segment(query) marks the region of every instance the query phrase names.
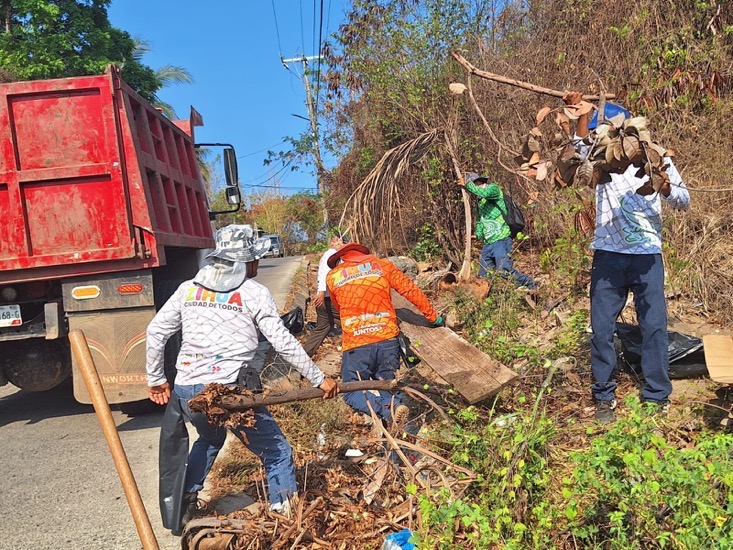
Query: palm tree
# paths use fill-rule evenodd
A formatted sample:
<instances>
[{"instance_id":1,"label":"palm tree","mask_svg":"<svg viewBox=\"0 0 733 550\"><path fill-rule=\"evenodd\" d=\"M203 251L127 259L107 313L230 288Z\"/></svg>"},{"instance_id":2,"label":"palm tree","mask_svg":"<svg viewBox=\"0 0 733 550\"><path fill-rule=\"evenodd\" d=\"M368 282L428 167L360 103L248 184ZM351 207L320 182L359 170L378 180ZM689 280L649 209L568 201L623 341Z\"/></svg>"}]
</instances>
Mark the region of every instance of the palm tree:
<instances>
[{"instance_id":1,"label":"palm tree","mask_svg":"<svg viewBox=\"0 0 733 550\"><path fill-rule=\"evenodd\" d=\"M174 84L194 84L194 79L190 72L183 67L171 65L165 65L157 69L153 69L156 80L158 84L158 90ZM145 54L150 53L152 49L150 42L140 37L134 37L133 39L135 46L133 53L133 58L140 63ZM162 101L157 94L154 94L152 104L163 112L168 118L173 119L178 118L172 106L166 102Z\"/></svg>"}]
</instances>

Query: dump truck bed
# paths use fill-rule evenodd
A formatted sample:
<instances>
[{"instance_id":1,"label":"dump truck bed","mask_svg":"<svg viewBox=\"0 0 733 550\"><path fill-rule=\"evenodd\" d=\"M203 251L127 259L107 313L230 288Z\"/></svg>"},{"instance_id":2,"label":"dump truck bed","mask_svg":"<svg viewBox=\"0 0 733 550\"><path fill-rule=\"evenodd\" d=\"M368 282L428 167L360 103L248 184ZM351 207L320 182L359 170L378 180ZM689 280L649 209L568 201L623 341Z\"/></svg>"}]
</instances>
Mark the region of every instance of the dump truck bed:
<instances>
[{"instance_id":1,"label":"dump truck bed","mask_svg":"<svg viewBox=\"0 0 733 550\"><path fill-rule=\"evenodd\" d=\"M203 248L214 247L205 188L200 175L189 121L173 123L148 104L120 79L118 69L110 68L104 75L40 81L18 82L0 85L0 282L6 283L155 267L166 263L166 247Z\"/></svg>"}]
</instances>

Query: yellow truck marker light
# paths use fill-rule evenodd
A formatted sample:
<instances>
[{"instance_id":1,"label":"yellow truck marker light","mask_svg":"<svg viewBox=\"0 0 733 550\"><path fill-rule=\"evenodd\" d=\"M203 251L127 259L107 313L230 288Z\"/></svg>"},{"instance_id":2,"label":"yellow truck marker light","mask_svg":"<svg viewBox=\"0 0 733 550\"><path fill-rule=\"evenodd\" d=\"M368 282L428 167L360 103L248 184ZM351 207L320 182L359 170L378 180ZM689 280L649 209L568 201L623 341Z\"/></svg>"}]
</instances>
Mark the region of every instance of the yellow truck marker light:
<instances>
[{"instance_id":1,"label":"yellow truck marker light","mask_svg":"<svg viewBox=\"0 0 733 550\"><path fill-rule=\"evenodd\" d=\"M102 293L99 287L95 285L88 285L86 286L74 287L71 292L72 297L78 300L83 300L96 298Z\"/></svg>"},{"instance_id":2,"label":"yellow truck marker light","mask_svg":"<svg viewBox=\"0 0 733 550\"><path fill-rule=\"evenodd\" d=\"M138 283L132 283L128 284L123 284L117 287L118 293L123 294L138 294L142 293L143 289L143 285Z\"/></svg>"}]
</instances>

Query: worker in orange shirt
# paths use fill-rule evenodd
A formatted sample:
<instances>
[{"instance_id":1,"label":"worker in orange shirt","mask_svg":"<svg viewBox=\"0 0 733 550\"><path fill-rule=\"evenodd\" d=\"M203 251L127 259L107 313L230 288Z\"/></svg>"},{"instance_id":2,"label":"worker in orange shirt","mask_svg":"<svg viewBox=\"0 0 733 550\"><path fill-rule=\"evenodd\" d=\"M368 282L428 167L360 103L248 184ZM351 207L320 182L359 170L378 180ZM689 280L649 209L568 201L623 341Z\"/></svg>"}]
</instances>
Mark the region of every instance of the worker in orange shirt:
<instances>
[{"instance_id":1,"label":"worker in orange shirt","mask_svg":"<svg viewBox=\"0 0 733 550\"><path fill-rule=\"evenodd\" d=\"M357 243L349 243L328 258L328 265L331 269L326 277L327 285L333 305L339 312L343 332L341 376L343 382L363 380L393 380L400 363L398 337L400 331L390 292L393 289L413 303L433 326L443 326L444 320L437 313L421 290L390 261L376 257L364 246ZM367 400L378 416L385 422L393 421L396 425L403 425L409 417L409 408L402 403L403 397L401 392L392 393L383 391L376 395L371 392L352 392L344 394L345 402L355 410L370 415Z\"/></svg>"}]
</instances>

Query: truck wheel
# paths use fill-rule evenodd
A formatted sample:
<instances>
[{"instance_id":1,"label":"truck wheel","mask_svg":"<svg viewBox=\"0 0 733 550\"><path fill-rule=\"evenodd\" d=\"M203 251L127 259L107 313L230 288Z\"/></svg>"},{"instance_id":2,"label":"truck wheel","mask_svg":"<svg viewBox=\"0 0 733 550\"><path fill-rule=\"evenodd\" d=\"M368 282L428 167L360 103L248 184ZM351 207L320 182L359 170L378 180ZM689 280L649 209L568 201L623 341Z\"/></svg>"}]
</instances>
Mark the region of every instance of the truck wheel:
<instances>
[{"instance_id":1,"label":"truck wheel","mask_svg":"<svg viewBox=\"0 0 733 550\"><path fill-rule=\"evenodd\" d=\"M12 347L3 347L2 359L0 357L0 371L4 371L4 375L11 384L23 390L35 392L48 390L58 385L71 375L71 361L69 347L67 341L59 339L55 340L49 340L29 339L12 342Z\"/></svg>"}]
</instances>

